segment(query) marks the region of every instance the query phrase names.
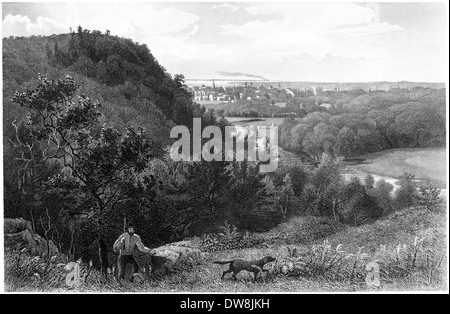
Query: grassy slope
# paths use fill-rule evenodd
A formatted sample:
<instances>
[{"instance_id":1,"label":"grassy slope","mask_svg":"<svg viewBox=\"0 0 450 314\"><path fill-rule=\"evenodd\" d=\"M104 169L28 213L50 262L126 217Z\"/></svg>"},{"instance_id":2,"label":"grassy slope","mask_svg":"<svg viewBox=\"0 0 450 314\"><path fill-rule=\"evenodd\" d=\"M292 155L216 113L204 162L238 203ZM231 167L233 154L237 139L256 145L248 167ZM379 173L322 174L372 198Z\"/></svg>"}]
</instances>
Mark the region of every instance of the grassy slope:
<instances>
[{"instance_id":1,"label":"grassy slope","mask_svg":"<svg viewBox=\"0 0 450 314\"><path fill-rule=\"evenodd\" d=\"M283 261L289 260L289 250L295 248L300 252L305 252L314 244L321 244L327 238L334 249L340 243L344 252L355 254L359 247L364 247L363 252L368 254L367 260L363 260L362 267L377 258L380 245L387 245L389 251L395 252L398 245L413 246L416 237L425 238L423 247L431 249L438 256L447 256L447 242L446 215L442 213L434 213L422 208L411 208L391 215L372 224L358 227L346 227L332 223L331 221L312 217L302 217L296 218L266 233L260 234L266 240L264 244L258 247L207 254L203 260L195 261L195 267L173 273L160 280L132 284L127 282L120 284L114 281L100 284L99 275L95 270L90 277L88 285L83 286L79 291L161 292L263 292L364 291L371 289L366 286L364 279L355 281L347 280L339 281L321 277L310 279L303 277L287 277L277 270ZM266 266L271 272L264 281L253 282L251 274L243 272L238 275L239 281L233 281L228 274L225 280L219 279L225 266L213 264L214 260L228 260L236 258L250 259L258 259L266 255L276 256L277 261ZM445 286L446 271L440 273L441 284L431 284L422 276L417 276L413 273L404 278L382 282L381 288L377 288L385 291L400 290L445 290L449 288ZM22 290L59 291L68 291L63 282L56 285L26 284ZM447 265L447 260L443 259L442 265ZM428 251L424 250L420 254L424 255Z\"/></svg>"},{"instance_id":2,"label":"grassy slope","mask_svg":"<svg viewBox=\"0 0 450 314\"><path fill-rule=\"evenodd\" d=\"M444 242L447 236L445 215L432 213L423 209L409 209L392 215L387 218L368 225L343 229L335 234L328 236L329 242L334 246L342 244L344 250L351 253L355 253L359 247L364 247L363 252L369 253L369 256L373 255L381 244L395 247L399 244L413 244L416 237L425 238L426 244L430 245L437 251L445 252ZM282 277L274 277L269 284L251 282L251 274L239 274L241 281L237 282L230 280L220 280L221 271L223 267L206 262L202 269L197 270L189 280L194 280L195 284L189 286L171 287L181 291L186 288L198 291L248 291L286 291L290 292L303 291L343 291L366 290L365 285L344 284L335 282ZM271 255L280 260L288 256L288 246L292 248L296 247L299 251L307 249L307 245L284 245L278 243L259 249L253 248L212 254L208 260L227 260L235 258L256 259L266 255ZM401 283L397 282L386 284L382 288L386 290L400 290L429 289L433 288L414 281ZM301 227L298 231L290 230L291 237L295 233L302 232ZM289 230L293 225L292 223L284 226L284 230ZM312 243L321 243L324 238L314 240ZM293 224L298 226L298 222ZM166 290L160 288L156 290Z\"/></svg>"},{"instance_id":3,"label":"grassy slope","mask_svg":"<svg viewBox=\"0 0 450 314\"><path fill-rule=\"evenodd\" d=\"M367 263L375 259L379 246L384 244L395 251L396 245L413 245L416 237L425 238L424 243L439 255L445 254L447 237L446 224L446 216L441 213L433 213L421 208L412 208L394 214L373 224L357 227L346 227L338 225L334 225L329 221L310 217L302 218L297 218L270 231L261 235L266 239L266 243L259 247L213 253L209 254L192 269L172 274L161 280L133 285L128 283L121 286L115 285L91 285L83 288L82 291L107 291L166 292L306 292L367 291L371 289L365 285L364 280L357 282L346 281L342 282L319 278L309 279L302 277L287 277L278 272L269 274L266 278L266 282L260 281L253 283L251 274L243 272L238 275L239 281L231 280L229 273L224 280L219 279L223 271L227 267L211 263L216 260L228 260L236 258L250 259L258 259L266 255L277 257L277 262L265 266L272 271L278 267L276 263L289 258L289 249L297 248L298 251L306 251L313 243L320 244L327 238L334 248L339 243L347 253L356 253L359 247L364 247L363 252L368 254ZM420 290L445 290L449 288L443 285L431 285L420 278L413 275L406 278L382 283L380 290L388 291L399 290L403 291ZM310 235L308 239L304 239L306 234ZM445 259L443 266L447 263Z\"/></svg>"},{"instance_id":4,"label":"grassy slope","mask_svg":"<svg viewBox=\"0 0 450 314\"><path fill-rule=\"evenodd\" d=\"M447 172L446 165L446 148L430 148L428 149L396 149L388 150L366 156L369 159L367 163L354 166L358 170L383 176L398 178L407 172L415 175L416 179L423 180L430 180L430 183L440 188L446 188L446 176Z\"/></svg>"}]
</instances>

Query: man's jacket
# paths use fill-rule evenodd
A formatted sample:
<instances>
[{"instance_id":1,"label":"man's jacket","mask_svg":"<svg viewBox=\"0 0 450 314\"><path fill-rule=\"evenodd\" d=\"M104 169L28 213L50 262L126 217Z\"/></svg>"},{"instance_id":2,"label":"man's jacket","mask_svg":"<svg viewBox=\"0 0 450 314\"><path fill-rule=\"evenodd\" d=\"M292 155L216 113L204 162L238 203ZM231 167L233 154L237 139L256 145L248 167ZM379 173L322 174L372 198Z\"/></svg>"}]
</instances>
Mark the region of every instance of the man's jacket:
<instances>
[{"instance_id":1,"label":"man's jacket","mask_svg":"<svg viewBox=\"0 0 450 314\"><path fill-rule=\"evenodd\" d=\"M116 240L113 246L114 252L119 254L122 255L132 255L134 248L136 247L141 251L145 253L149 253L150 249L144 246L142 242L140 237L136 234L133 234L131 237L128 233L124 233Z\"/></svg>"}]
</instances>

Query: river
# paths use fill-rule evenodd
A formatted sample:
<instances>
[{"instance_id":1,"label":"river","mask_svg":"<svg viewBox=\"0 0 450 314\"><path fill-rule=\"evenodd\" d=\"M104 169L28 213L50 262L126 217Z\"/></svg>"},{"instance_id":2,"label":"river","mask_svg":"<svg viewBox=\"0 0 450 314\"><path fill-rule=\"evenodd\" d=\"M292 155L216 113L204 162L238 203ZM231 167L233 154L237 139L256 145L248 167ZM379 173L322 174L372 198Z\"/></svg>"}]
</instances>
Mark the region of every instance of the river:
<instances>
[{"instance_id":1,"label":"river","mask_svg":"<svg viewBox=\"0 0 450 314\"><path fill-rule=\"evenodd\" d=\"M393 194L400 187L399 182L399 178L389 176L381 175L367 171L363 171L352 165L349 164L344 167L343 175L346 181L350 181L352 177L358 177L363 183L366 176L370 174L374 177L375 183L382 179L387 182L393 185L394 188L392 192ZM283 122L284 118L258 118L257 122L254 118L229 118L228 116L227 120L236 125L246 126L251 125L255 126L272 125L279 125ZM294 163L300 161L300 157L292 153L284 151L279 147L280 158L285 164ZM438 169L442 168L441 161L439 160L429 160L426 156L421 158L424 159L429 163L430 161L438 164ZM447 198L447 189L443 187L441 189L441 197ZM402 157L410 154L414 154L416 152L404 152L398 151L394 153L401 154ZM425 182L422 180L414 180L418 183ZM410 171L408 167L403 171ZM418 151L419 155L422 151ZM383 155L383 151L379 154ZM374 162L372 160L368 162ZM401 173L403 173L402 169Z\"/></svg>"}]
</instances>

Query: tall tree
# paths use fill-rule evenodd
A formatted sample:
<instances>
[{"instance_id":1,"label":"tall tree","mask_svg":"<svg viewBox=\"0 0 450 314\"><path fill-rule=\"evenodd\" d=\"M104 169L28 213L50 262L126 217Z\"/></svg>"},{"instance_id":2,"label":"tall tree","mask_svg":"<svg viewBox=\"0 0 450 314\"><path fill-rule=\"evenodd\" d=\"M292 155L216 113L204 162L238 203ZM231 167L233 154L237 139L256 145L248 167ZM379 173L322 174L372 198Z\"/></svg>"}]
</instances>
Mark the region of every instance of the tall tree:
<instances>
[{"instance_id":1,"label":"tall tree","mask_svg":"<svg viewBox=\"0 0 450 314\"><path fill-rule=\"evenodd\" d=\"M108 229L112 228L121 229L113 224L116 209L128 203L136 204L139 199L145 199L151 195L152 183L143 173L147 163L152 156L151 145L142 129L135 130L130 128L125 135L111 128L99 125L100 114L97 110L98 104L93 103L88 97L82 94L76 97L78 87L71 77L55 81L39 75L39 83L36 89L23 92L16 92L13 102L27 109L27 115L21 126L25 135L19 137L19 125L16 123L18 135L13 143L20 152L18 159L26 163L26 166L42 163L51 160L56 161L60 166L60 172L46 183L46 191L57 191L65 197L71 216L75 219L87 219L95 227L92 231L99 246L99 258L102 270L105 277L107 268Z\"/></svg>"}]
</instances>

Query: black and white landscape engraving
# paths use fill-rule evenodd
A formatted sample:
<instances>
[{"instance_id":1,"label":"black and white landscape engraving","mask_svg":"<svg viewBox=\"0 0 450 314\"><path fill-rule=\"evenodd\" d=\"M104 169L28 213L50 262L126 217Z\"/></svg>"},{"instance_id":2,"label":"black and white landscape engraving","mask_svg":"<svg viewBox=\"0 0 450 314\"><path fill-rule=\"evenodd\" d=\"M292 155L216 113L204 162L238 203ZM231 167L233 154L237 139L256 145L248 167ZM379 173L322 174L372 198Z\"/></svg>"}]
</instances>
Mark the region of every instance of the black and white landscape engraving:
<instances>
[{"instance_id":1,"label":"black and white landscape engraving","mask_svg":"<svg viewBox=\"0 0 450 314\"><path fill-rule=\"evenodd\" d=\"M223 293L292 292L448 292L448 178L447 159L448 5L443 2L358 3L274 2L132 2L128 3L52 2L2 2L3 164L3 288L5 292L95 293L116 292L219 292Z\"/></svg>"}]
</instances>

